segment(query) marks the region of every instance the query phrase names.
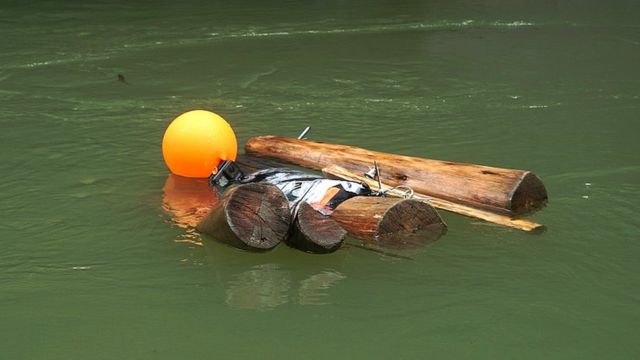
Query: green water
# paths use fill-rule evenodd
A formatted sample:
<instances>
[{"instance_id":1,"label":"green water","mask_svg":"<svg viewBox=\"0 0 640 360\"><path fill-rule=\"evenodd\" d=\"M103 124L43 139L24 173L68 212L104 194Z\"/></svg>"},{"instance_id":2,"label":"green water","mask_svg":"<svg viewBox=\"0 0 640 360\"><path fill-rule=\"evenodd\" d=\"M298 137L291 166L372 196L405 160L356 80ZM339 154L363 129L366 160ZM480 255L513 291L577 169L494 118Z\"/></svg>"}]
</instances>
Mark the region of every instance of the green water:
<instances>
[{"instance_id":1,"label":"green water","mask_svg":"<svg viewBox=\"0 0 640 360\"><path fill-rule=\"evenodd\" d=\"M631 359L640 357L640 219L640 145L636 138L640 130L640 4L635 1L406 1L208 2L204 1L60 2L38 0L33 2L5 1L0 9L0 173L0 355L2 359L248 359L260 358L433 359ZM546 233L531 235L444 213L450 231L437 242L410 252L408 260L348 246L331 255L311 256L282 246L264 255L243 252L200 238L163 208L167 175L159 147L162 135L171 118L196 107L217 111L232 124L241 143L253 135L295 135L309 124L312 139L350 144L389 152L531 170L545 180L551 204L532 218L548 226ZM116 80L123 73L129 85Z\"/></svg>"}]
</instances>

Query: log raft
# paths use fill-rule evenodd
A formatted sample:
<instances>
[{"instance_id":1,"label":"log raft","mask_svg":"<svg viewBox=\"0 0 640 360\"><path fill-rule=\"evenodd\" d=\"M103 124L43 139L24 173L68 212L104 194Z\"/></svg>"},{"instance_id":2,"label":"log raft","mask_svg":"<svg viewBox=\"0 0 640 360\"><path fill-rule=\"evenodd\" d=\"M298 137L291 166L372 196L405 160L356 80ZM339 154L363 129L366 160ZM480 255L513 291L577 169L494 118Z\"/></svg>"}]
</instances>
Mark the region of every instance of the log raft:
<instances>
[{"instance_id":1,"label":"log raft","mask_svg":"<svg viewBox=\"0 0 640 360\"><path fill-rule=\"evenodd\" d=\"M319 171L330 165L339 165L352 172L361 174L367 172L375 160L378 164L381 172L381 180L391 186L410 186L416 193L505 215L514 216L530 213L544 207L547 201L547 194L544 184L533 172L500 168L455 162L443 161L378 152L350 146L324 143L285 137L269 136L260 136L249 139L245 146L246 153L277 159Z\"/></svg>"},{"instance_id":2,"label":"log raft","mask_svg":"<svg viewBox=\"0 0 640 360\"><path fill-rule=\"evenodd\" d=\"M268 158L244 154L238 154L235 162L241 169L245 174L248 174L256 171L265 169L270 168L292 168L291 163L286 163ZM305 169L300 168L301 172Z\"/></svg>"},{"instance_id":3,"label":"log raft","mask_svg":"<svg viewBox=\"0 0 640 360\"><path fill-rule=\"evenodd\" d=\"M446 232L446 225L434 208L427 203L409 199L405 200L394 198L367 196L358 196L347 200L339 205L331 215L348 233L352 237L362 240L366 243L390 247L400 247L422 245L437 239Z\"/></svg>"},{"instance_id":4,"label":"log raft","mask_svg":"<svg viewBox=\"0 0 640 360\"><path fill-rule=\"evenodd\" d=\"M446 226L436 211L429 204L417 205L420 214L427 215L414 217L414 211L406 211L405 205L412 204L416 206L413 201L396 206L401 200L376 197L358 197L347 201L339 206L337 211L328 218L316 211L309 205L305 203L300 204L297 215L293 223L292 234L286 242L291 246L307 252L324 253L333 251L343 244L346 230L350 237L358 239L370 244L386 247L401 247L405 245L413 245L424 244L434 240L444 234ZM247 172L259 170L270 167L287 167L287 165L267 158L250 155L240 155L237 160L238 164ZM359 181L347 178L342 180ZM406 228L413 229L407 232Z\"/></svg>"},{"instance_id":5,"label":"log raft","mask_svg":"<svg viewBox=\"0 0 640 360\"><path fill-rule=\"evenodd\" d=\"M197 226L197 230L223 242L242 249L257 251L263 251L272 249L285 239L289 232L290 222L289 206L285 196L275 185L253 183L235 186L226 191L221 199L211 211Z\"/></svg>"}]
</instances>

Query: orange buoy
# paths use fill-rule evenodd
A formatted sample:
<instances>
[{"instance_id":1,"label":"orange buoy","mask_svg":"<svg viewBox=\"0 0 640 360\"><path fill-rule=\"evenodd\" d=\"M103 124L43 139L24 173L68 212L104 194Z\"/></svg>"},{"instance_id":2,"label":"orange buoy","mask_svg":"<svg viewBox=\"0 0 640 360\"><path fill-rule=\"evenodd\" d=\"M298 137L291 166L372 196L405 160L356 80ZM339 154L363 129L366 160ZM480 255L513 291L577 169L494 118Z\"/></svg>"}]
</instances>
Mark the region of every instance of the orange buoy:
<instances>
[{"instance_id":1,"label":"orange buoy","mask_svg":"<svg viewBox=\"0 0 640 360\"><path fill-rule=\"evenodd\" d=\"M235 160L237 153L237 142L235 134L230 125L220 116L212 112L203 110L194 110L182 114L173 120L165 132L162 144L163 157L167 166L171 172L177 175L194 178L208 178L212 172L217 171L217 166L221 160Z\"/></svg>"}]
</instances>

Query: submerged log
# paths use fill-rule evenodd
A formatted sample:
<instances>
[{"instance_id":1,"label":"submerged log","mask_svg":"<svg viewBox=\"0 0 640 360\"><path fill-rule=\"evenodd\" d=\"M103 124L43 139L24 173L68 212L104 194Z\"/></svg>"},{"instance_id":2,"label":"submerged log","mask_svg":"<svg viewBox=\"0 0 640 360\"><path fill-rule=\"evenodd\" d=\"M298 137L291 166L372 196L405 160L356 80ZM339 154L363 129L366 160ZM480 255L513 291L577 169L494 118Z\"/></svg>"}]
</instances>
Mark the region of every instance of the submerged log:
<instances>
[{"instance_id":1,"label":"submerged log","mask_svg":"<svg viewBox=\"0 0 640 360\"><path fill-rule=\"evenodd\" d=\"M338 206L331 216L353 237L368 243L391 247L398 247L424 244L438 239L446 230L446 225L434 208L426 203L415 200L405 200L394 198L366 196L359 196L347 200Z\"/></svg>"},{"instance_id":2,"label":"submerged log","mask_svg":"<svg viewBox=\"0 0 640 360\"><path fill-rule=\"evenodd\" d=\"M235 186L226 191L224 195L205 219L198 224L197 230L207 234L218 240L242 249L260 251L272 249L285 239L289 231L290 221L289 207L286 197L275 185L253 183Z\"/></svg>"},{"instance_id":3,"label":"submerged log","mask_svg":"<svg viewBox=\"0 0 640 360\"><path fill-rule=\"evenodd\" d=\"M460 214L466 216L480 219L497 224L529 232L539 232L544 229L544 225L525 219L516 219L484 210L474 208L444 200L421 195L414 194L411 198L416 200L425 201L436 208ZM399 189L393 188L383 183L379 186L378 181L351 172L339 166L334 165L323 169L323 173L325 177L360 182L368 185L374 191L383 191L387 196L404 198L406 193Z\"/></svg>"},{"instance_id":4,"label":"submerged log","mask_svg":"<svg viewBox=\"0 0 640 360\"><path fill-rule=\"evenodd\" d=\"M299 205L297 213L295 218L291 236L287 239L287 243L291 246L301 250L313 253L329 253L338 249L342 244L346 235L346 231L332 218L324 215L314 209L308 204L303 202Z\"/></svg>"},{"instance_id":5,"label":"submerged log","mask_svg":"<svg viewBox=\"0 0 640 360\"><path fill-rule=\"evenodd\" d=\"M247 153L269 157L317 170L332 165L339 165L355 173L366 173L376 160L380 168L382 181L391 186L409 186L417 193L473 207L510 215L519 215L535 211L543 207L547 201L547 193L543 183L534 173L528 171L508 169L398 155L372 151L350 146L323 143L284 137L268 136L250 138L244 147Z\"/></svg>"}]
</instances>

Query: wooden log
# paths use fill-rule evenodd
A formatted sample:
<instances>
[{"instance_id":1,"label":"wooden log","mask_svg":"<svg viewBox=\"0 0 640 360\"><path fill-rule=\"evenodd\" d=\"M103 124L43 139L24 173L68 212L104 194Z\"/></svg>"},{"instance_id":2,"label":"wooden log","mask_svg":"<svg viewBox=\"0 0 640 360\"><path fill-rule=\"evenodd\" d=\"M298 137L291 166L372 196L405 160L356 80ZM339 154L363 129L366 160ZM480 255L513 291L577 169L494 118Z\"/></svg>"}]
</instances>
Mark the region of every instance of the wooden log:
<instances>
[{"instance_id":1,"label":"wooden log","mask_svg":"<svg viewBox=\"0 0 640 360\"><path fill-rule=\"evenodd\" d=\"M332 218L324 215L314 209L308 204L303 202L298 206L298 210L295 218L291 236L285 241L291 246L304 251L314 253L328 253L333 252L338 249L342 245L346 235L346 231Z\"/></svg>"},{"instance_id":2,"label":"wooden log","mask_svg":"<svg viewBox=\"0 0 640 360\"><path fill-rule=\"evenodd\" d=\"M272 249L285 239L289 231L290 221L289 207L286 197L275 185L252 183L235 186L229 189L204 220L198 224L196 229L211 236L216 239L242 249L260 251Z\"/></svg>"},{"instance_id":3,"label":"wooden log","mask_svg":"<svg viewBox=\"0 0 640 360\"><path fill-rule=\"evenodd\" d=\"M446 230L446 225L434 208L427 203L415 200L404 200L396 198L365 196L358 196L347 200L338 206L331 215L351 236L369 243L390 247L399 247L424 244L438 239Z\"/></svg>"},{"instance_id":4,"label":"wooden log","mask_svg":"<svg viewBox=\"0 0 640 360\"><path fill-rule=\"evenodd\" d=\"M330 165L339 165L354 173L366 173L376 160L381 170L381 180L392 187L402 185L411 187L416 193L498 213L513 215L519 215L535 211L543 207L547 201L547 193L543 183L536 175L529 171L508 169L461 163L435 160L377 152L351 146L323 143L284 137L268 136L250 138L244 147L247 153L274 158L309 168L319 170Z\"/></svg>"},{"instance_id":5,"label":"wooden log","mask_svg":"<svg viewBox=\"0 0 640 360\"><path fill-rule=\"evenodd\" d=\"M427 202L436 208L483 220L505 226L529 232L540 231L544 229L544 225L525 219L516 219L503 215L454 203L440 199L417 194L414 194L412 198L418 200ZM360 182L368 185L374 191L382 190L386 195L395 197L404 198L406 194L405 192L391 187L383 183L380 190L377 181L351 172L339 166L333 165L323 169L323 174L327 177L350 181Z\"/></svg>"},{"instance_id":6,"label":"wooden log","mask_svg":"<svg viewBox=\"0 0 640 360\"><path fill-rule=\"evenodd\" d=\"M299 205L297 213L294 218L290 236L287 238L286 243L290 246L306 252L315 253L330 253L335 251L340 248L344 241L346 233L335 220L318 212L305 202ZM270 159L247 155L239 155L235 161L246 174L256 171L268 168L290 168L290 165Z\"/></svg>"}]
</instances>

